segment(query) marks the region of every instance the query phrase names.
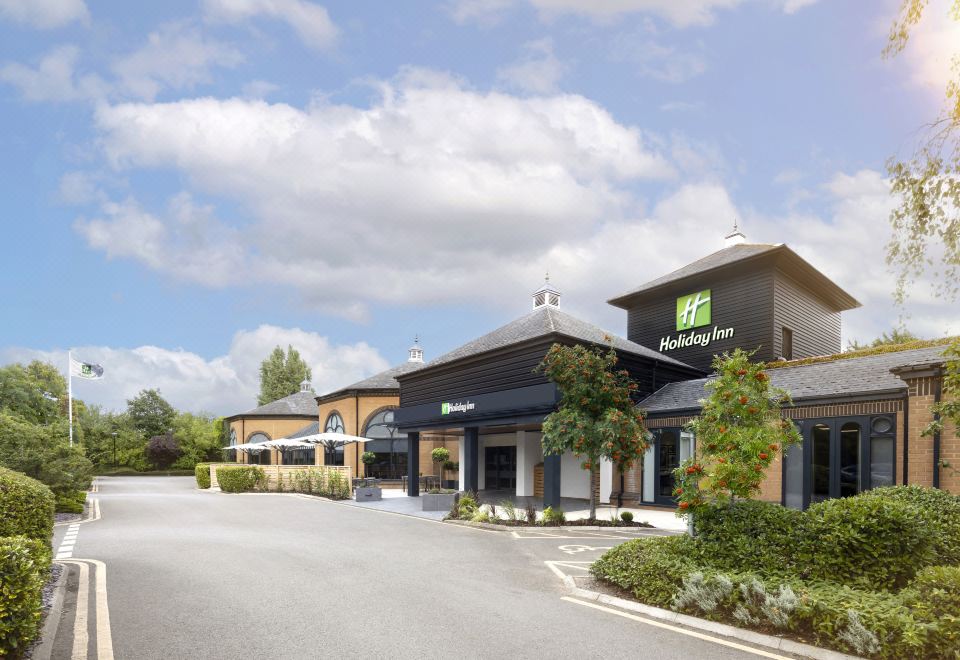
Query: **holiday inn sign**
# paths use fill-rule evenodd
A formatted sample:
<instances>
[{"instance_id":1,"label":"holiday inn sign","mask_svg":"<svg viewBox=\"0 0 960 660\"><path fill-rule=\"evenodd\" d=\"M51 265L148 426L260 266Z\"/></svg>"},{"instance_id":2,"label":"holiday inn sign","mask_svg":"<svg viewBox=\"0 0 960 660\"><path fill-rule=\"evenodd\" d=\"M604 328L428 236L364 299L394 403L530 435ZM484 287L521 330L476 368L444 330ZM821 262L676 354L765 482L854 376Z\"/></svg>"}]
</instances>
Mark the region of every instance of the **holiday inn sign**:
<instances>
[{"instance_id":1,"label":"holiday inn sign","mask_svg":"<svg viewBox=\"0 0 960 660\"><path fill-rule=\"evenodd\" d=\"M705 348L713 341L732 338L734 334L734 328L721 329L715 326L699 332L692 330L712 325L712 298L710 289L678 297L676 303L676 331L682 331L675 337L661 337L659 349L662 352L697 345ZM689 333L682 332L690 329Z\"/></svg>"}]
</instances>

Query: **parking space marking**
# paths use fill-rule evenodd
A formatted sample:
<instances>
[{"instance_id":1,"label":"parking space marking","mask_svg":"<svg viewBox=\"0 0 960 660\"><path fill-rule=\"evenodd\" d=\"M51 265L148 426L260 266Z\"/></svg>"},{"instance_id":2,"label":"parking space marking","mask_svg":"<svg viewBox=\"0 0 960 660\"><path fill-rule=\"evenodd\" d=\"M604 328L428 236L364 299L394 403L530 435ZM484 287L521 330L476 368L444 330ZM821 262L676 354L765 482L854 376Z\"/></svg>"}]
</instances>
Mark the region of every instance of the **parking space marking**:
<instances>
[{"instance_id":1,"label":"parking space marking","mask_svg":"<svg viewBox=\"0 0 960 660\"><path fill-rule=\"evenodd\" d=\"M700 633L680 627L649 619L595 603L564 595L561 600L598 610L610 614L648 625L672 631L681 634L731 648L762 657L778 660L791 660L787 657L779 655L717 637Z\"/></svg>"},{"instance_id":2,"label":"parking space marking","mask_svg":"<svg viewBox=\"0 0 960 660\"><path fill-rule=\"evenodd\" d=\"M558 546L558 549L566 554L575 555L583 552L596 551L604 551L613 549L613 546L591 546L576 544L572 544L570 545L564 545Z\"/></svg>"}]
</instances>

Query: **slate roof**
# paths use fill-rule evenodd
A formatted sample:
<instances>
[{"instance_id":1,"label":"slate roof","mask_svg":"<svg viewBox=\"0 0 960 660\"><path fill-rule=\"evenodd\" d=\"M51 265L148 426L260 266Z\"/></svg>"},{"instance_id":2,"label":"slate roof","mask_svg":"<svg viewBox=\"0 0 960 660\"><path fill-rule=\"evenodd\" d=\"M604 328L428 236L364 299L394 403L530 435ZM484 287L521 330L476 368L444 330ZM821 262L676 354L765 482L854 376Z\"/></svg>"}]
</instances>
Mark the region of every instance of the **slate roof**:
<instances>
[{"instance_id":1,"label":"slate roof","mask_svg":"<svg viewBox=\"0 0 960 660\"><path fill-rule=\"evenodd\" d=\"M772 386L787 390L797 404L805 399L811 399L866 395L877 395L901 392L906 389L906 383L891 372L894 368L917 363L928 364L938 360L946 346L929 347L790 367L782 367L768 370ZM646 398L638 405L652 414L678 410L699 409L699 401L706 396L705 386L709 378L699 379L668 384Z\"/></svg>"},{"instance_id":2,"label":"slate roof","mask_svg":"<svg viewBox=\"0 0 960 660\"><path fill-rule=\"evenodd\" d=\"M695 369L686 364L641 345L627 340L564 312L550 305L544 305L521 317L495 330L434 359L422 366L427 369L541 337L557 334L582 341L606 346L612 340L613 347L624 352L631 353L676 366Z\"/></svg>"},{"instance_id":3,"label":"slate roof","mask_svg":"<svg viewBox=\"0 0 960 660\"><path fill-rule=\"evenodd\" d=\"M370 390L399 390L400 385L395 377L420 369L426 365L422 362L412 362L408 361L352 384L322 395L316 398L323 400L334 398L338 395L346 392Z\"/></svg>"},{"instance_id":4,"label":"slate roof","mask_svg":"<svg viewBox=\"0 0 960 660\"><path fill-rule=\"evenodd\" d=\"M294 439L319 433L319 421L316 421L308 425L287 436L288 439Z\"/></svg>"},{"instance_id":5,"label":"slate roof","mask_svg":"<svg viewBox=\"0 0 960 660\"><path fill-rule=\"evenodd\" d=\"M263 405L243 413L232 416L226 419L234 419L243 417L278 416L305 416L314 417L318 414L316 396L312 391L300 391L277 400Z\"/></svg>"},{"instance_id":6,"label":"slate roof","mask_svg":"<svg viewBox=\"0 0 960 660\"><path fill-rule=\"evenodd\" d=\"M776 254L804 277L811 278L816 291L822 295L827 296L841 309L851 309L861 304L792 250L784 244L742 243L724 248L665 275L650 281L637 288L610 299L608 303L615 306L626 308L633 297L653 291L671 283L751 259L767 255L772 256Z\"/></svg>"}]
</instances>

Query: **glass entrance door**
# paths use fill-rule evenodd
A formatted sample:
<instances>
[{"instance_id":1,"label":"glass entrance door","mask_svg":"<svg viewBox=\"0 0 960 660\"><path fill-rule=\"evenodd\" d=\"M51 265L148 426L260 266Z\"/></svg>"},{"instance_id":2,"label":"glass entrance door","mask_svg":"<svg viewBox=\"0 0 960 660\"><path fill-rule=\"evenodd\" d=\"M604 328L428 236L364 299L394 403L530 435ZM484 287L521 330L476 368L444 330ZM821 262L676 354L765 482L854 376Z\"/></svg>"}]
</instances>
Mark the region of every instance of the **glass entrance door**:
<instances>
[{"instance_id":1,"label":"glass entrance door","mask_svg":"<svg viewBox=\"0 0 960 660\"><path fill-rule=\"evenodd\" d=\"M486 447L485 452L485 490L516 490L516 446L503 446L501 447Z\"/></svg>"},{"instance_id":2,"label":"glass entrance door","mask_svg":"<svg viewBox=\"0 0 960 660\"><path fill-rule=\"evenodd\" d=\"M855 495L871 486L870 470L869 419L864 417L813 419L804 423L802 445L790 448L784 462L784 505L800 508L828 499Z\"/></svg>"},{"instance_id":3,"label":"glass entrance door","mask_svg":"<svg viewBox=\"0 0 960 660\"><path fill-rule=\"evenodd\" d=\"M655 502L663 504L675 504L675 499L673 493L675 487L674 470L679 466L681 459L681 449L680 434L677 429L660 429L655 432L655 458L656 472L654 478L654 484Z\"/></svg>"}]
</instances>

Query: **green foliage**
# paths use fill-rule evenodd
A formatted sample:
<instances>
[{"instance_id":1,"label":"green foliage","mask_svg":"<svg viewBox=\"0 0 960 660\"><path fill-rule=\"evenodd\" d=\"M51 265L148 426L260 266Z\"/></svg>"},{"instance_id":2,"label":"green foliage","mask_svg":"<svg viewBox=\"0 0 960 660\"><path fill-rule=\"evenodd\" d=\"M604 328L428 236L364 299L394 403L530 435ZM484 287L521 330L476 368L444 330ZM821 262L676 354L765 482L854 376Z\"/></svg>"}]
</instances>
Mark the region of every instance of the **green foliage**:
<instances>
[{"instance_id":1,"label":"green foliage","mask_svg":"<svg viewBox=\"0 0 960 660\"><path fill-rule=\"evenodd\" d=\"M555 509L549 505L543 510L542 519L542 523L545 525L561 525L566 521L564 512L560 508Z\"/></svg>"},{"instance_id":2,"label":"green foliage","mask_svg":"<svg viewBox=\"0 0 960 660\"><path fill-rule=\"evenodd\" d=\"M776 361L765 364L768 371L781 368L841 361L874 355L887 354L916 349L950 345L958 338L940 338L928 340L919 340L904 344L888 344L872 348L866 348L855 350L851 350L841 353L823 356L816 356L788 361Z\"/></svg>"},{"instance_id":3,"label":"green foliage","mask_svg":"<svg viewBox=\"0 0 960 660\"><path fill-rule=\"evenodd\" d=\"M960 565L960 497L940 489L912 485L889 487L874 489L861 494L857 498L878 498L901 502L911 506L922 527L928 529L932 538L933 561L937 564L948 565Z\"/></svg>"},{"instance_id":4,"label":"green foliage","mask_svg":"<svg viewBox=\"0 0 960 660\"><path fill-rule=\"evenodd\" d=\"M260 368L260 392L258 398L258 405L263 405L282 398L299 391L301 382L312 378L312 371L303 360L297 350L288 345L286 355L280 346L276 346L269 356L262 361Z\"/></svg>"},{"instance_id":5,"label":"green foliage","mask_svg":"<svg viewBox=\"0 0 960 660\"><path fill-rule=\"evenodd\" d=\"M635 405L630 395L637 389L625 370L615 370L618 359L615 351L611 348L605 353L598 348L589 348L581 345L569 346L554 343L538 368L560 389L561 399L558 409L546 417L542 426L542 443L545 454L561 454L567 452L586 459L580 464L591 476L590 501L590 518L595 518L595 494L594 483L600 458L607 458L626 471L641 458L648 445L648 434L643 425L643 413Z\"/></svg>"},{"instance_id":6,"label":"green foliage","mask_svg":"<svg viewBox=\"0 0 960 660\"><path fill-rule=\"evenodd\" d=\"M480 507L479 501L476 493L468 492L460 496L455 503L453 508L450 513L449 517L453 519L460 519L469 520L477 511Z\"/></svg>"},{"instance_id":7,"label":"green foliage","mask_svg":"<svg viewBox=\"0 0 960 660\"><path fill-rule=\"evenodd\" d=\"M432 450L431 454L432 462L440 464L444 464L450 460L450 453L448 449L444 447L437 447Z\"/></svg>"},{"instance_id":8,"label":"green foliage","mask_svg":"<svg viewBox=\"0 0 960 660\"><path fill-rule=\"evenodd\" d=\"M84 456L81 447L67 447L66 420L47 426L33 424L19 417L0 410L0 465L25 474L42 482L57 492L70 492L89 489L92 476L92 464Z\"/></svg>"},{"instance_id":9,"label":"green foliage","mask_svg":"<svg viewBox=\"0 0 960 660\"><path fill-rule=\"evenodd\" d=\"M127 414L134 428L142 438L149 438L166 434L172 429L176 413L175 409L161 395L158 389L141 390L137 396L127 401Z\"/></svg>"},{"instance_id":10,"label":"green foliage","mask_svg":"<svg viewBox=\"0 0 960 660\"><path fill-rule=\"evenodd\" d=\"M227 466L216 469L217 480L222 492L236 493L251 492L264 489L267 483L267 478L263 469L257 466Z\"/></svg>"},{"instance_id":11,"label":"green foliage","mask_svg":"<svg viewBox=\"0 0 960 660\"><path fill-rule=\"evenodd\" d=\"M945 421L953 423L954 427L960 429L960 337L943 352L946 359L944 374L942 380L942 401L930 407L932 411L936 416L921 433L925 436L931 436L937 433L943 433ZM942 461L940 466L950 468L950 464L946 461Z\"/></svg>"},{"instance_id":12,"label":"green foliage","mask_svg":"<svg viewBox=\"0 0 960 660\"><path fill-rule=\"evenodd\" d=\"M85 491L75 491L71 493L68 492L55 494L56 508L56 513L65 513L82 514L86 500L87 494Z\"/></svg>"},{"instance_id":13,"label":"green foliage","mask_svg":"<svg viewBox=\"0 0 960 660\"><path fill-rule=\"evenodd\" d=\"M179 412L174 419L172 429L179 446L181 453L171 467L177 469L192 469L199 462L217 462L222 460L222 448L225 444L222 437L224 424L221 419L203 414Z\"/></svg>"},{"instance_id":14,"label":"green foliage","mask_svg":"<svg viewBox=\"0 0 960 660\"><path fill-rule=\"evenodd\" d=\"M49 424L59 419L67 420L67 381L53 365L38 360L25 365L17 363L0 367L0 409L8 412L32 424Z\"/></svg>"},{"instance_id":15,"label":"green foliage","mask_svg":"<svg viewBox=\"0 0 960 660\"><path fill-rule=\"evenodd\" d=\"M644 538L629 541L619 545L606 553L591 566L590 571L595 576L629 592L641 602L660 607L670 607L672 600L682 587L684 579L698 568L689 555L694 541L687 536Z\"/></svg>"},{"instance_id":16,"label":"green foliage","mask_svg":"<svg viewBox=\"0 0 960 660\"><path fill-rule=\"evenodd\" d=\"M199 463L195 466L194 471L197 487L201 489L207 489L211 487L210 468L210 464L206 463Z\"/></svg>"},{"instance_id":17,"label":"green foliage","mask_svg":"<svg viewBox=\"0 0 960 660\"><path fill-rule=\"evenodd\" d=\"M49 550L43 542L22 536L0 536L0 657L13 658L21 656L37 636L42 614L42 590L49 576L51 557Z\"/></svg>"},{"instance_id":18,"label":"green foliage","mask_svg":"<svg viewBox=\"0 0 960 660\"><path fill-rule=\"evenodd\" d=\"M904 602L915 614L918 619L926 621L936 621L937 625L929 631L929 645L946 650L951 649L956 650L960 649L960 567L952 566L937 566L926 568L919 572L908 590L904 590Z\"/></svg>"},{"instance_id":19,"label":"green foliage","mask_svg":"<svg viewBox=\"0 0 960 660\"><path fill-rule=\"evenodd\" d=\"M365 465L369 465L373 464L376 460L376 454L371 451L364 451L361 456L361 460Z\"/></svg>"},{"instance_id":20,"label":"green foliage","mask_svg":"<svg viewBox=\"0 0 960 660\"><path fill-rule=\"evenodd\" d=\"M49 544L52 535L55 509L55 499L50 489L38 481L18 472L0 467L0 536L10 536L23 535Z\"/></svg>"},{"instance_id":21,"label":"green foliage","mask_svg":"<svg viewBox=\"0 0 960 660\"><path fill-rule=\"evenodd\" d=\"M688 426L697 439L698 454L683 461L674 473L680 514L693 513L711 504L722 504L738 498L750 498L758 493L766 472L773 460L787 446L800 442L800 435L793 423L781 417L781 407L791 403L788 392L772 387L763 365L750 362L751 353L737 349L714 358L713 367L717 377L706 384L710 394L704 402L701 413Z\"/></svg>"},{"instance_id":22,"label":"green foliage","mask_svg":"<svg viewBox=\"0 0 960 660\"><path fill-rule=\"evenodd\" d=\"M847 351L856 351L868 348L875 348L887 346L899 346L905 344L911 344L922 340L905 328L894 328L889 335L884 331L880 337L876 338L868 344L861 344L855 341L848 341Z\"/></svg>"},{"instance_id":23,"label":"green foliage","mask_svg":"<svg viewBox=\"0 0 960 660\"><path fill-rule=\"evenodd\" d=\"M620 519L626 523L630 523L634 521L634 516L632 512L628 511L624 511L620 513Z\"/></svg>"},{"instance_id":24,"label":"green foliage","mask_svg":"<svg viewBox=\"0 0 960 660\"><path fill-rule=\"evenodd\" d=\"M145 450L148 459L155 468L162 470L170 468L174 463L182 454L179 443L172 433L154 436L148 440Z\"/></svg>"}]
</instances>

